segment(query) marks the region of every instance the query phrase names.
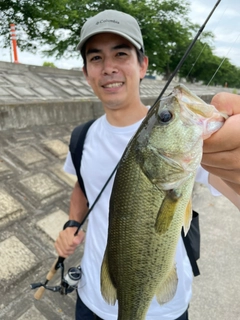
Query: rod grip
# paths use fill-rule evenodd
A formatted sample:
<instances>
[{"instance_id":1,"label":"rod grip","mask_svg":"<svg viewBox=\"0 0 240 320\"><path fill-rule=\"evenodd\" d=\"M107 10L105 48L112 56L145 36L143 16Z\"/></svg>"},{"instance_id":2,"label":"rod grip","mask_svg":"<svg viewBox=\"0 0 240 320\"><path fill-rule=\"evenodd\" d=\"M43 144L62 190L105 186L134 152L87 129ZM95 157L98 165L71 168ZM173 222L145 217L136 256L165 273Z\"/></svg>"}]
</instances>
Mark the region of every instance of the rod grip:
<instances>
[{"instance_id":1,"label":"rod grip","mask_svg":"<svg viewBox=\"0 0 240 320\"><path fill-rule=\"evenodd\" d=\"M57 258L54 262L48 273L46 277L46 283L52 279L55 274L57 270L56 268L56 264L59 262L59 258ZM40 300L42 298L43 292L44 294L45 288L42 286L35 292L34 297L36 300Z\"/></svg>"},{"instance_id":2,"label":"rod grip","mask_svg":"<svg viewBox=\"0 0 240 320\"><path fill-rule=\"evenodd\" d=\"M48 273L46 277L46 280L50 281L53 277L55 274L57 270L56 266L59 261L59 258L57 258L54 262Z\"/></svg>"},{"instance_id":3,"label":"rod grip","mask_svg":"<svg viewBox=\"0 0 240 320\"><path fill-rule=\"evenodd\" d=\"M46 289L42 286L43 287L37 288L39 289L35 292L34 297L36 300L40 300L41 299L43 294L45 290Z\"/></svg>"}]
</instances>

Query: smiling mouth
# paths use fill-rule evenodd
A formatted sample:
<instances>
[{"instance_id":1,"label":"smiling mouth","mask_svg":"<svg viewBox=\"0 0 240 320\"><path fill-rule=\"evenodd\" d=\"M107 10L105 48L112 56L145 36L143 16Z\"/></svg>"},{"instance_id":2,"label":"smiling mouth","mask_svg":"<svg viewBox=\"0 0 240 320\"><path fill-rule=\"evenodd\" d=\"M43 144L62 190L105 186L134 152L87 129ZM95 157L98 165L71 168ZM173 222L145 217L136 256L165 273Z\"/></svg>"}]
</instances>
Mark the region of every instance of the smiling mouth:
<instances>
[{"instance_id":1,"label":"smiling mouth","mask_svg":"<svg viewBox=\"0 0 240 320\"><path fill-rule=\"evenodd\" d=\"M121 83L113 83L102 86L105 88L114 88L121 87L123 84L123 82L119 82Z\"/></svg>"}]
</instances>

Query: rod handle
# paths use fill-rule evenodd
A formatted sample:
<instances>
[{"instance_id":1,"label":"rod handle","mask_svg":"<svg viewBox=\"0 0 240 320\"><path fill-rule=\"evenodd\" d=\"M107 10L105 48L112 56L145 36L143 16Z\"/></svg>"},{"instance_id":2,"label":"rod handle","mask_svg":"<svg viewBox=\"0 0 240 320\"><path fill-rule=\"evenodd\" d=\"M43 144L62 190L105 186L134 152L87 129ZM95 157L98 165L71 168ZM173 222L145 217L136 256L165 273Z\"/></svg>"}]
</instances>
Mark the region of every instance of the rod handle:
<instances>
[{"instance_id":1,"label":"rod handle","mask_svg":"<svg viewBox=\"0 0 240 320\"><path fill-rule=\"evenodd\" d=\"M35 292L34 297L36 300L40 300L41 299L43 294L45 290L45 289L42 285L39 289L38 287L38 290Z\"/></svg>"},{"instance_id":2,"label":"rod handle","mask_svg":"<svg viewBox=\"0 0 240 320\"><path fill-rule=\"evenodd\" d=\"M57 263L59 262L59 258L57 258L54 262L48 273L46 277L46 283L52 279L55 274L57 270L56 267L55 269ZM46 289L42 286L35 292L34 297L36 300L40 300L41 299L43 294L45 290Z\"/></svg>"}]
</instances>

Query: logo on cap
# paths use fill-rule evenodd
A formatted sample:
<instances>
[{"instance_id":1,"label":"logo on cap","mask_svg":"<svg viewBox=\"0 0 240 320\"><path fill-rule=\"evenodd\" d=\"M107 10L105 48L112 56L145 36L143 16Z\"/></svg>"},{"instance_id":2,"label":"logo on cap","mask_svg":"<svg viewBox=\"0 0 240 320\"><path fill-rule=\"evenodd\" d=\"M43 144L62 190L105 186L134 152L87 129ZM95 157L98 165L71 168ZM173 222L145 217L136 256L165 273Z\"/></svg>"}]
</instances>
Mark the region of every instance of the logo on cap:
<instances>
[{"instance_id":1,"label":"logo on cap","mask_svg":"<svg viewBox=\"0 0 240 320\"><path fill-rule=\"evenodd\" d=\"M96 25L98 25L102 23L110 22L113 23L120 24L120 22L115 20L111 20L105 19L106 20L101 20L96 22Z\"/></svg>"}]
</instances>

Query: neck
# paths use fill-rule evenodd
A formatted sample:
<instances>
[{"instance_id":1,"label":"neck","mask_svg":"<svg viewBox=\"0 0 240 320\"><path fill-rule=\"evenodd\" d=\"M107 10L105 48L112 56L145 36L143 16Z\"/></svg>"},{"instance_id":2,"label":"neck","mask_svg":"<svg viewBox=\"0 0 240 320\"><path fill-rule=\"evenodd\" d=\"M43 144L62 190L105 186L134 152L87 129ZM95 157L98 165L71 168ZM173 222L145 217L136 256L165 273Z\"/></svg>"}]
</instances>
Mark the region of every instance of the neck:
<instances>
[{"instance_id":1,"label":"neck","mask_svg":"<svg viewBox=\"0 0 240 320\"><path fill-rule=\"evenodd\" d=\"M105 110L106 116L109 123L114 126L121 127L128 126L133 124L139 121L145 117L148 111L148 109L145 105L140 102L139 104L129 107L124 107L116 109L112 109L104 108Z\"/></svg>"}]
</instances>

